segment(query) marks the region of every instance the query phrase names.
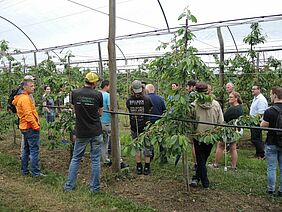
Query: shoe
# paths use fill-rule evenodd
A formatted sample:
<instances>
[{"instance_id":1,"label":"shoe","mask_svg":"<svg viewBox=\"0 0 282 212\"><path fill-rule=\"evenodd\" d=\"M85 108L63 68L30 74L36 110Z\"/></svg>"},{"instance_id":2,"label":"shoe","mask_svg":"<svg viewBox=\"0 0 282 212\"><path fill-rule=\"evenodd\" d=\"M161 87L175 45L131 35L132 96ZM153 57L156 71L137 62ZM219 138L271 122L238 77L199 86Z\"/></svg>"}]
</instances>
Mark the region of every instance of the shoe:
<instances>
[{"instance_id":1,"label":"shoe","mask_svg":"<svg viewBox=\"0 0 282 212\"><path fill-rule=\"evenodd\" d=\"M144 175L149 175L151 173L150 166L148 167L144 167Z\"/></svg>"},{"instance_id":2,"label":"shoe","mask_svg":"<svg viewBox=\"0 0 282 212\"><path fill-rule=\"evenodd\" d=\"M43 177L47 177L47 175L42 173L40 173L37 175L31 177L37 177L35 178L40 177L40 178Z\"/></svg>"},{"instance_id":3,"label":"shoe","mask_svg":"<svg viewBox=\"0 0 282 212\"><path fill-rule=\"evenodd\" d=\"M193 179L192 177L192 180L190 184L191 187L197 187L199 183L199 180L195 178Z\"/></svg>"},{"instance_id":4,"label":"shoe","mask_svg":"<svg viewBox=\"0 0 282 212\"><path fill-rule=\"evenodd\" d=\"M128 167L130 166L126 163L125 162L121 162L120 165L121 169L123 169Z\"/></svg>"},{"instance_id":5,"label":"shoe","mask_svg":"<svg viewBox=\"0 0 282 212\"><path fill-rule=\"evenodd\" d=\"M231 166L231 171L236 172L237 172L237 167L232 168Z\"/></svg>"},{"instance_id":6,"label":"shoe","mask_svg":"<svg viewBox=\"0 0 282 212\"><path fill-rule=\"evenodd\" d=\"M141 175L143 170L143 166L142 163L138 163L136 167L136 171L137 175Z\"/></svg>"},{"instance_id":7,"label":"shoe","mask_svg":"<svg viewBox=\"0 0 282 212\"><path fill-rule=\"evenodd\" d=\"M209 167L213 169L219 169L219 166L217 164L213 163L212 164L208 164L208 168Z\"/></svg>"},{"instance_id":8,"label":"shoe","mask_svg":"<svg viewBox=\"0 0 282 212\"><path fill-rule=\"evenodd\" d=\"M274 195L275 193L275 191L268 191L266 192L270 195Z\"/></svg>"},{"instance_id":9,"label":"shoe","mask_svg":"<svg viewBox=\"0 0 282 212\"><path fill-rule=\"evenodd\" d=\"M104 162L104 166L105 165L109 167L112 165L112 161L109 159L108 159Z\"/></svg>"},{"instance_id":10,"label":"shoe","mask_svg":"<svg viewBox=\"0 0 282 212\"><path fill-rule=\"evenodd\" d=\"M278 191L277 194L278 197L282 197L282 191Z\"/></svg>"}]
</instances>

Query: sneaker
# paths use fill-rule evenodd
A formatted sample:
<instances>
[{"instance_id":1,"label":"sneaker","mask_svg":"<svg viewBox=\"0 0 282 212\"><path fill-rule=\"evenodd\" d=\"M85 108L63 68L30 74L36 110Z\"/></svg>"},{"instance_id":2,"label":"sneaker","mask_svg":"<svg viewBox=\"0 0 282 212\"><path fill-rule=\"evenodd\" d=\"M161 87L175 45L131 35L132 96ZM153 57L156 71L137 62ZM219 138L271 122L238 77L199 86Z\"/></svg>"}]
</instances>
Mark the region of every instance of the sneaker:
<instances>
[{"instance_id":1,"label":"sneaker","mask_svg":"<svg viewBox=\"0 0 282 212\"><path fill-rule=\"evenodd\" d=\"M109 159L108 159L104 162L104 166L105 165L109 167L112 165L112 161Z\"/></svg>"},{"instance_id":2,"label":"sneaker","mask_svg":"<svg viewBox=\"0 0 282 212\"><path fill-rule=\"evenodd\" d=\"M278 197L282 197L282 191L278 191L277 194Z\"/></svg>"},{"instance_id":3,"label":"sneaker","mask_svg":"<svg viewBox=\"0 0 282 212\"><path fill-rule=\"evenodd\" d=\"M123 169L128 167L130 166L126 163L125 162L121 162L120 165L121 169Z\"/></svg>"},{"instance_id":4,"label":"sneaker","mask_svg":"<svg viewBox=\"0 0 282 212\"><path fill-rule=\"evenodd\" d=\"M138 164L137 163L136 170L137 175L141 175L143 170L143 168L142 163Z\"/></svg>"},{"instance_id":5,"label":"sneaker","mask_svg":"<svg viewBox=\"0 0 282 212\"><path fill-rule=\"evenodd\" d=\"M219 169L219 166L217 164L213 163L212 164L208 164L208 168L209 167L213 169Z\"/></svg>"},{"instance_id":6,"label":"sneaker","mask_svg":"<svg viewBox=\"0 0 282 212\"><path fill-rule=\"evenodd\" d=\"M236 172L237 172L237 167L232 168L231 166L231 171Z\"/></svg>"},{"instance_id":7,"label":"sneaker","mask_svg":"<svg viewBox=\"0 0 282 212\"><path fill-rule=\"evenodd\" d=\"M151 172L150 167L144 167L144 175L149 175Z\"/></svg>"},{"instance_id":8,"label":"sneaker","mask_svg":"<svg viewBox=\"0 0 282 212\"><path fill-rule=\"evenodd\" d=\"M190 184L191 187L197 187L199 183L199 180L195 178L193 179L192 180Z\"/></svg>"},{"instance_id":9,"label":"sneaker","mask_svg":"<svg viewBox=\"0 0 282 212\"><path fill-rule=\"evenodd\" d=\"M274 195L275 193L275 191L268 191L266 192L270 195Z\"/></svg>"}]
</instances>

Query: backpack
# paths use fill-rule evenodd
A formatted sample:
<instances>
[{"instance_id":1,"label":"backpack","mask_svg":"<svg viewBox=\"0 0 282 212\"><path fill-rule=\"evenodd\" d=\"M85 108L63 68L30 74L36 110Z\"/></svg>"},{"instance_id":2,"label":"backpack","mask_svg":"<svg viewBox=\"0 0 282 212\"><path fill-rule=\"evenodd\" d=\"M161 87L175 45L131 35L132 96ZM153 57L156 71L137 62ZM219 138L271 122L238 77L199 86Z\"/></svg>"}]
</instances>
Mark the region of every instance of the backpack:
<instances>
[{"instance_id":1,"label":"backpack","mask_svg":"<svg viewBox=\"0 0 282 212\"><path fill-rule=\"evenodd\" d=\"M277 116L275 128L282 129L282 111L278 106L274 105L273 108L274 109L278 112L278 116ZM278 131L274 133L276 133L276 145L280 147L282 147L282 132L279 131L278 133Z\"/></svg>"},{"instance_id":2,"label":"backpack","mask_svg":"<svg viewBox=\"0 0 282 212\"><path fill-rule=\"evenodd\" d=\"M9 96L8 100L7 109L13 112L13 113L17 113L16 107L12 104L13 101L15 96L19 93L20 89L22 89L22 87L20 86L12 90Z\"/></svg>"}]
</instances>

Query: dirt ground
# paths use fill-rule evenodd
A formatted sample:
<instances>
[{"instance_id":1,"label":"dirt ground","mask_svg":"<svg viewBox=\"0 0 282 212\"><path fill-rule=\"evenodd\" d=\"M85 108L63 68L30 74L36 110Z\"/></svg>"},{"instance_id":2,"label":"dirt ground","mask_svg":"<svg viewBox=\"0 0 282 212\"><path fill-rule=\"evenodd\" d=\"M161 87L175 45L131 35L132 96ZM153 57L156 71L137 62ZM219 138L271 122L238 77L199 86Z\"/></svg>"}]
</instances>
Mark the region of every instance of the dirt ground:
<instances>
[{"instance_id":1,"label":"dirt ground","mask_svg":"<svg viewBox=\"0 0 282 212\"><path fill-rule=\"evenodd\" d=\"M103 191L127 198L133 201L153 208L157 211L174 211L172 212L181 211L282 211L282 204L274 204L271 197L266 197L250 196L236 193L232 193L214 189L192 188L190 193L187 193L182 179L170 179L166 177L154 176L154 172L149 176L138 176L134 174L133 168L129 168L129 177L124 179L114 180L110 176L111 169L103 166L101 176L101 186ZM67 175L69 156L69 152L65 150L49 150L45 148L41 148L41 163L44 167L44 169L51 170L62 174ZM16 157L19 157L19 145L13 145L12 141L4 140L0 142L0 150ZM87 154L81 165L78 178L85 183L88 183L90 168L90 162Z\"/></svg>"}]
</instances>

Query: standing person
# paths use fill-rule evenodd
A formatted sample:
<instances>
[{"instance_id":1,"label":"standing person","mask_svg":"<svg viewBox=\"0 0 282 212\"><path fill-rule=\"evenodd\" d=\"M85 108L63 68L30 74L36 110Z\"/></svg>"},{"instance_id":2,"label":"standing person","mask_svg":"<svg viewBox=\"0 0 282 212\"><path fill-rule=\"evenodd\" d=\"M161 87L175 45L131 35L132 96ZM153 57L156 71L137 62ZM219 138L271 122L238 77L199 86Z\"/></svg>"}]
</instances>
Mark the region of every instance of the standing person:
<instances>
[{"instance_id":1,"label":"standing person","mask_svg":"<svg viewBox=\"0 0 282 212\"><path fill-rule=\"evenodd\" d=\"M76 139L73 154L69 168L68 180L65 184L64 189L65 191L69 191L73 190L75 183L80 162L82 157L83 157L88 143L90 143L90 150L92 166L90 185L90 190L95 193L100 191L100 163L101 145L103 141L102 128L100 117L103 111L103 98L101 93L95 90L96 84L99 80L99 76L92 72L86 73L85 82L85 86L81 88L74 90L71 94L71 102L74 107L76 118L75 126L76 130Z\"/></svg>"},{"instance_id":2,"label":"standing person","mask_svg":"<svg viewBox=\"0 0 282 212\"><path fill-rule=\"evenodd\" d=\"M207 122L218 124L223 124L223 114L219 103L210 96L208 97L207 90L208 92L208 87L206 83L196 83L196 91L200 93L204 96L203 100L197 100L197 99L193 102L194 108L193 115L194 113L194 119L198 121ZM208 144L198 141L197 138L193 138L196 156L197 166L196 171L196 175L194 175L192 179L191 186L196 187L200 180L204 188L209 188L209 182L208 178L207 173L206 163L212 149L213 144ZM212 129L216 126L201 124L197 124L196 129L195 128L196 133L200 133L210 129Z\"/></svg>"},{"instance_id":3,"label":"standing person","mask_svg":"<svg viewBox=\"0 0 282 212\"><path fill-rule=\"evenodd\" d=\"M278 192L278 196L282 196L282 145L279 145L278 140L279 138L281 143L281 137L278 137L276 131L268 131L266 141L265 149L265 153L267 164L267 180L268 184L267 186L267 190L269 194L274 194L276 189L276 173L277 161L278 161L280 173L280 189ZM278 111L282 112L282 87L275 86L277 87L272 87L270 92L271 100L273 106L268 109L264 112L263 119L260 125L261 127L265 127L276 128L276 122L278 117Z\"/></svg>"},{"instance_id":4,"label":"standing person","mask_svg":"<svg viewBox=\"0 0 282 212\"><path fill-rule=\"evenodd\" d=\"M235 87L233 83L232 82L228 82L226 85L226 90L228 94L229 94L235 91Z\"/></svg>"},{"instance_id":5,"label":"standing person","mask_svg":"<svg viewBox=\"0 0 282 212\"><path fill-rule=\"evenodd\" d=\"M21 160L21 171L23 176L28 175L29 173L28 164L30 160L31 175L35 177L41 176L39 164L39 157L40 149L39 151L40 141L40 126L39 119L32 96L34 92L35 87L33 79L25 79L22 84L22 92L14 97L13 103L17 110L17 114L19 118L19 128L23 136L23 141L24 139Z\"/></svg>"},{"instance_id":6,"label":"standing person","mask_svg":"<svg viewBox=\"0 0 282 212\"><path fill-rule=\"evenodd\" d=\"M131 92L131 96L127 99L126 103L127 109L128 109L130 113L150 113L153 106L153 105L149 97L145 96L144 95L144 89L143 89L141 81L137 80L132 81ZM150 120L149 119L148 116L138 116L130 115L130 119L131 133L132 138L135 139L137 138L139 134L143 132L146 125L146 122ZM151 170L150 165L150 157L152 153L151 151L151 147L145 147L144 152L145 161L144 170L144 175L146 175L150 174ZM136 162L136 171L138 175L142 174L143 170L143 167L141 159L141 150L136 152L135 158Z\"/></svg>"},{"instance_id":7,"label":"standing person","mask_svg":"<svg viewBox=\"0 0 282 212\"><path fill-rule=\"evenodd\" d=\"M186 89L186 90L189 95L193 92L195 91L196 83L196 81L194 80L190 80L187 82Z\"/></svg>"},{"instance_id":8,"label":"standing person","mask_svg":"<svg viewBox=\"0 0 282 212\"><path fill-rule=\"evenodd\" d=\"M233 92L229 94L229 103L230 107L228 108L224 114L224 121L227 123L232 120L239 118L243 114L243 110L241 97L239 93L234 91ZM231 140L227 140L226 143L230 144L231 165L231 169L235 171L236 169L237 171L237 164L238 156L237 152L236 141ZM215 161L213 165L214 168L218 168L219 161L220 161L223 154L225 144L223 143L225 142L218 142L217 145L215 157Z\"/></svg>"},{"instance_id":9,"label":"standing person","mask_svg":"<svg viewBox=\"0 0 282 212\"><path fill-rule=\"evenodd\" d=\"M104 164L111 165L111 162L109 158L108 152L108 148L110 143L111 129L111 114L106 112L104 112L101 117L102 128L103 134L103 142L101 148L102 159ZM110 95L109 93L110 85L108 80L105 80L101 82L101 88L100 92L102 93L103 97L103 105L104 111L109 111L110 109Z\"/></svg>"},{"instance_id":10,"label":"standing person","mask_svg":"<svg viewBox=\"0 0 282 212\"><path fill-rule=\"evenodd\" d=\"M263 115L265 110L268 108L268 104L266 98L261 94L261 90L260 86L256 85L252 86L252 95L254 96L250 109L250 115L253 116L257 115L261 116ZM264 145L262 139L262 131L259 129L251 129L251 141L254 145L256 149L256 152L255 157L259 159L264 159L265 154L264 151Z\"/></svg>"},{"instance_id":11,"label":"standing person","mask_svg":"<svg viewBox=\"0 0 282 212\"><path fill-rule=\"evenodd\" d=\"M50 94L51 92L51 87L49 85L45 85L44 88L44 93L42 97L42 102L44 115L46 119L47 123L48 124L53 123L55 120L55 115L54 100L51 96ZM53 137L52 132L50 128L50 126L48 126L48 137L49 141Z\"/></svg>"},{"instance_id":12,"label":"standing person","mask_svg":"<svg viewBox=\"0 0 282 212\"><path fill-rule=\"evenodd\" d=\"M162 115L164 112L165 114L166 108L165 103L162 97L156 94L155 93L155 89L154 85L150 84L147 84L145 88L147 92L147 96L150 98L153 105L151 113L155 115ZM167 163L168 161L164 154L164 148L162 144L161 144L159 148L160 154L160 163ZM149 117L149 121L152 123L155 123L161 117Z\"/></svg>"}]
</instances>

